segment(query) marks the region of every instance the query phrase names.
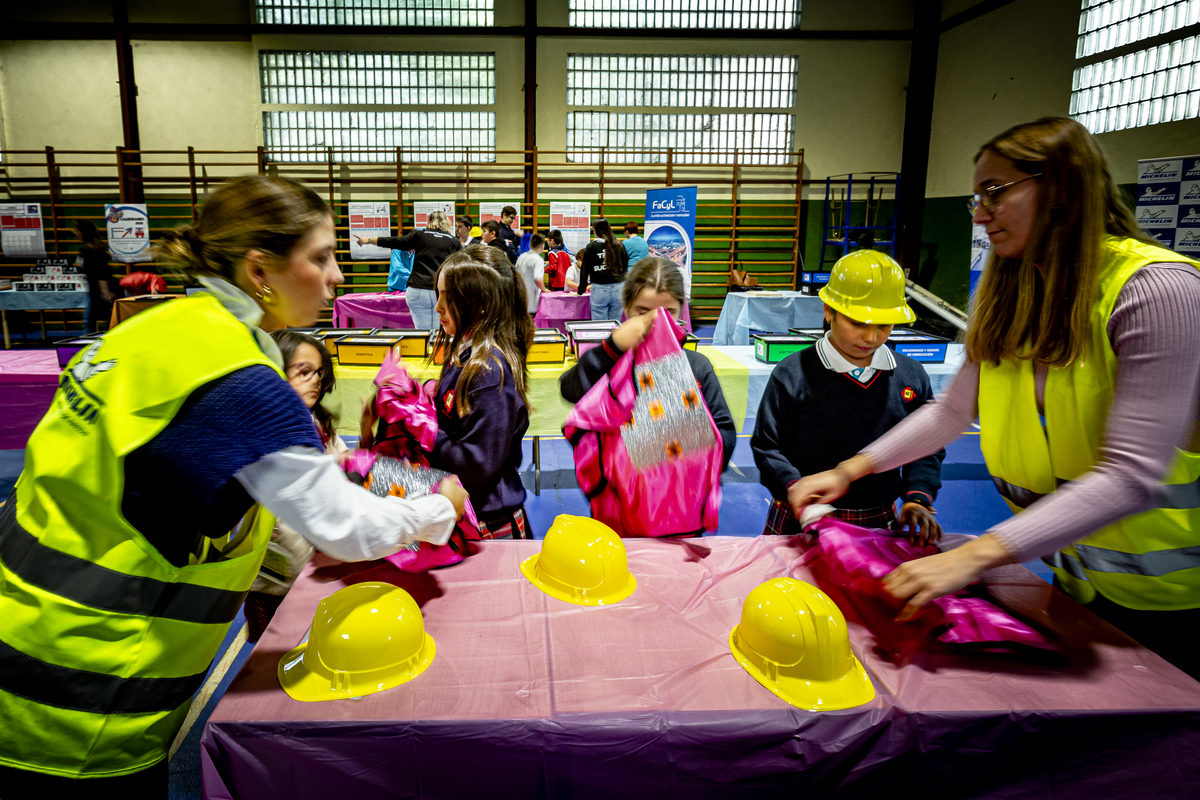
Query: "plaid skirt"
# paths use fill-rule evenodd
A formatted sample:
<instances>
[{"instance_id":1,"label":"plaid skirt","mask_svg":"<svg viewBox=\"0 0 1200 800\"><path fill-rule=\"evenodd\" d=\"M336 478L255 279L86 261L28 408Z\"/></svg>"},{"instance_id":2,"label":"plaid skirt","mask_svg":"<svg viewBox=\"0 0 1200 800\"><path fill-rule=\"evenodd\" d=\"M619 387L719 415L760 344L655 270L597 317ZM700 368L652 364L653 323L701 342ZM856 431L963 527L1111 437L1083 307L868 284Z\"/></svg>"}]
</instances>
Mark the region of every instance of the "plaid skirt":
<instances>
[{"instance_id":1,"label":"plaid skirt","mask_svg":"<svg viewBox=\"0 0 1200 800\"><path fill-rule=\"evenodd\" d=\"M479 517L479 531L482 539L500 539L504 538L523 539L533 539L532 533L529 527L524 506L513 509L507 510L491 515Z\"/></svg>"},{"instance_id":2,"label":"plaid skirt","mask_svg":"<svg viewBox=\"0 0 1200 800\"><path fill-rule=\"evenodd\" d=\"M835 509L830 516L860 527L882 529L898 529L899 524L894 505L863 509ZM772 502L763 533L765 535L794 535L802 532L799 523L787 505L776 500Z\"/></svg>"}]
</instances>

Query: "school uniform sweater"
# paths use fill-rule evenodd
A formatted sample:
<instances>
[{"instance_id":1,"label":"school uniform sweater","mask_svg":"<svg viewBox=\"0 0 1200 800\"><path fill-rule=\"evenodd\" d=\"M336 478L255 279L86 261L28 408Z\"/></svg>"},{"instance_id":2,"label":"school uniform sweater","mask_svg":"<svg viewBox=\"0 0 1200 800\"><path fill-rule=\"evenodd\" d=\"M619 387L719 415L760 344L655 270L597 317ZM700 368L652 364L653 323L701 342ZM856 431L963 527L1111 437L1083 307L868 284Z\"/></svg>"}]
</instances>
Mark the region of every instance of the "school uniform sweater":
<instances>
[{"instance_id":1,"label":"school uniform sweater","mask_svg":"<svg viewBox=\"0 0 1200 800\"><path fill-rule=\"evenodd\" d=\"M848 374L834 372L822 364L815 346L781 360L770 376L760 405L751 445L762 483L780 502L786 502L788 486L802 477L824 471L853 456L933 397L927 374L918 362L896 353L894 370L879 370L863 385ZM868 509L892 504L898 498L932 504L940 487L940 469L945 450L893 470L864 477L853 483L847 493L832 505L846 509Z\"/></svg>"}]
</instances>

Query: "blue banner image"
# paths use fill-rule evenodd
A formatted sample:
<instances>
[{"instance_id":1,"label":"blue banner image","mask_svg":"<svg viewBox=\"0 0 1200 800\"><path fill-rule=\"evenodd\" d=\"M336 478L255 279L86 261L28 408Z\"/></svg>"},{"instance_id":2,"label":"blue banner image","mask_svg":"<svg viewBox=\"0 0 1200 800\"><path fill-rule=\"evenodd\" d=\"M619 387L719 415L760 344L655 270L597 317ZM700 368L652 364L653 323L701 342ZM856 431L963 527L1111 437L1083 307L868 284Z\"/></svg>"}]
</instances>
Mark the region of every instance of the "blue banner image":
<instances>
[{"instance_id":1,"label":"blue banner image","mask_svg":"<svg viewBox=\"0 0 1200 800\"><path fill-rule=\"evenodd\" d=\"M696 209L698 186L646 190L645 236L650 256L666 258L680 267L690 300L691 294L695 233Z\"/></svg>"}]
</instances>

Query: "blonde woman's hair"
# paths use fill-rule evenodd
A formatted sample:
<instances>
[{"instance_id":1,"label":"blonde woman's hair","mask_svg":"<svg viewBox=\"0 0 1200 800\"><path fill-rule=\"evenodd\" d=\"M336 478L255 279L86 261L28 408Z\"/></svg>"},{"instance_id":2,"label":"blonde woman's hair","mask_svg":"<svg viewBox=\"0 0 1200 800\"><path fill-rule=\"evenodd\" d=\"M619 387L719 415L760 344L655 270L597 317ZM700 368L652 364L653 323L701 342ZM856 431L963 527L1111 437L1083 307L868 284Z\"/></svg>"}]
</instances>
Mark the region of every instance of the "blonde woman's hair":
<instances>
[{"instance_id":1,"label":"blonde woman's hair","mask_svg":"<svg viewBox=\"0 0 1200 800\"><path fill-rule=\"evenodd\" d=\"M281 268L296 245L321 222L332 215L328 206L314 191L294 181L276 177L254 176L234 179L221 185L203 205L196 225L183 225L165 233L156 245L157 258L188 279L211 275L236 284L236 272L250 250L262 252L270 268Z\"/></svg>"},{"instance_id":2,"label":"blonde woman's hair","mask_svg":"<svg viewBox=\"0 0 1200 800\"><path fill-rule=\"evenodd\" d=\"M1103 153L1089 132L1076 121L1062 117L1048 117L1013 127L984 144L974 159L978 161L987 151L1010 159L1021 172L1038 176L1035 218L1022 257L1004 258L993 250L976 296L966 341L969 360L999 364L1004 359L1032 358L1054 367L1065 367L1084 357L1091 337L1091 316L1103 254L1103 238L1108 235L1152 242L1136 228L1134 217L1112 179Z\"/></svg>"},{"instance_id":3,"label":"blonde woman's hair","mask_svg":"<svg viewBox=\"0 0 1200 800\"><path fill-rule=\"evenodd\" d=\"M453 234L455 233L454 224L451 217L440 211L431 212L427 226L427 229Z\"/></svg>"}]
</instances>

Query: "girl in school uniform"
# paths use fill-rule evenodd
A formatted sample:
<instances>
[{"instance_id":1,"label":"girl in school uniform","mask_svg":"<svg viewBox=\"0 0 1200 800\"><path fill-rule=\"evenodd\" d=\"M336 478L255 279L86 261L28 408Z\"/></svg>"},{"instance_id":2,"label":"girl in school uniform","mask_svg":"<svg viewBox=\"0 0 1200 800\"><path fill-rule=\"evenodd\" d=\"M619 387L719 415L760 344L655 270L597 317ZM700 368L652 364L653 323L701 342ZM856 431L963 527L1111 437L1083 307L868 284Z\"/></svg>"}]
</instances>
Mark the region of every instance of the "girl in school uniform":
<instances>
[{"instance_id":1,"label":"girl in school uniform","mask_svg":"<svg viewBox=\"0 0 1200 800\"><path fill-rule=\"evenodd\" d=\"M775 497L763 533L788 534L799 533L798 516L808 499L801 491L801 478L834 468L933 398L928 375L919 363L884 346L894 324L916 319L904 298L905 278L899 265L885 254L865 249L846 255L835 264L829 283L821 290L827 333L813 346L784 358L771 374L760 405L751 445L762 483ZM834 504L836 517L867 528L907 528L912 542L923 544L940 540L941 529L934 516L933 505L939 485L944 450L865 480ZM897 498L904 502L898 518L894 507Z\"/></svg>"},{"instance_id":2,"label":"girl in school uniform","mask_svg":"<svg viewBox=\"0 0 1200 800\"><path fill-rule=\"evenodd\" d=\"M429 458L431 466L456 474L467 490L478 517L483 538L533 538L523 505L526 494L518 473L522 456L521 441L529 425L526 356L532 335L532 323L526 310L523 286L515 277L509 264L495 265L477 251L491 248L473 246L445 261L437 276L438 299L435 309L441 328L432 352L448 352L434 396L440 430Z\"/></svg>"}]
</instances>

